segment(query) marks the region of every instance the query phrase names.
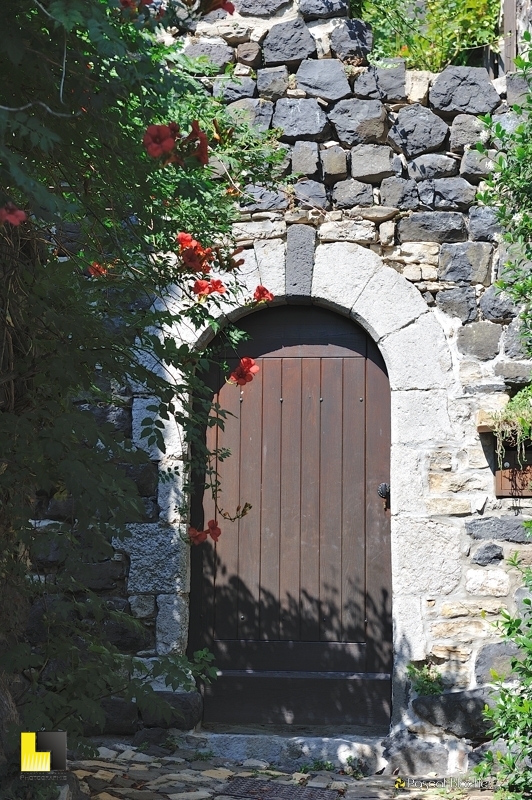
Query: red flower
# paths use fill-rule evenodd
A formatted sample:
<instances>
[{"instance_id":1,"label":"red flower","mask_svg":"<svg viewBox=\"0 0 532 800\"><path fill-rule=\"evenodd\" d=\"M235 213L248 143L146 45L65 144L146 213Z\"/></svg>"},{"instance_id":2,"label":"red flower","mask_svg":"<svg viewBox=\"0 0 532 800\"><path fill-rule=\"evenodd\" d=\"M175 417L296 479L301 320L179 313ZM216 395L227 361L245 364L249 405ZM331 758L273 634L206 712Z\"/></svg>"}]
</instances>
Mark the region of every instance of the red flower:
<instances>
[{"instance_id":1,"label":"red flower","mask_svg":"<svg viewBox=\"0 0 532 800\"><path fill-rule=\"evenodd\" d=\"M214 0L214 2L210 4L209 8L209 12L219 9L225 10L228 14L233 14L235 10L233 3L228 0Z\"/></svg>"},{"instance_id":2,"label":"red flower","mask_svg":"<svg viewBox=\"0 0 532 800\"><path fill-rule=\"evenodd\" d=\"M221 531L216 520L211 520L207 523L208 527L208 530L204 532L205 535L209 534L213 540L213 541L217 542L221 534Z\"/></svg>"},{"instance_id":3,"label":"red flower","mask_svg":"<svg viewBox=\"0 0 532 800\"><path fill-rule=\"evenodd\" d=\"M274 299L274 295L262 285L258 285L254 293L253 297L256 302L268 301L272 301Z\"/></svg>"},{"instance_id":4,"label":"red flower","mask_svg":"<svg viewBox=\"0 0 532 800\"><path fill-rule=\"evenodd\" d=\"M206 296L215 292L221 293L221 294L225 293L226 289L221 280L217 279L213 279L210 281L200 279L195 281L192 291L200 296Z\"/></svg>"},{"instance_id":5,"label":"red flower","mask_svg":"<svg viewBox=\"0 0 532 800\"><path fill-rule=\"evenodd\" d=\"M199 243L189 234L184 232L179 232L176 238L181 248L189 248L194 246Z\"/></svg>"},{"instance_id":6,"label":"red flower","mask_svg":"<svg viewBox=\"0 0 532 800\"><path fill-rule=\"evenodd\" d=\"M179 137L180 133L180 129L178 124L174 122L170 122L168 126L170 133L174 139L175 140ZM149 0L150 4L153 0Z\"/></svg>"},{"instance_id":7,"label":"red flower","mask_svg":"<svg viewBox=\"0 0 532 800\"><path fill-rule=\"evenodd\" d=\"M88 268L88 272L91 277L100 277L106 275L108 271L106 267L96 262L92 262Z\"/></svg>"},{"instance_id":8,"label":"red flower","mask_svg":"<svg viewBox=\"0 0 532 800\"><path fill-rule=\"evenodd\" d=\"M201 296L207 296L210 292L210 282L206 280L196 280L193 286L193 292Z\"/></svg>"},{"instance_id":9,"label":"red flower","mask_svg":"<svg viewBox=\"0 0 532 800\"><path fill-rule=\"evenodd\" d=\"M149 155L155 159L166 153L170 152L175 146L175 138L171 128L167 125L149 125L143 138L143 143Z\"/></svg>"},{"instance_id":10,"label":"red flower","mask_svg":"<svg viewBox=\"0 0 532 800\"><path fill-rule=\"evenodd\" d=\"M19 209L12 203L8 202L4 207L0 208L0 224L7 222L14 226L18 226L27 219L27 215L23 210Z\"/></svg>"},{"instance_id":11,"label":"red flower","mask_svg":"<svg viewBox=\"0 0 532 800\"><path fill-rule=\"evenodd\" d=\"M253 375L257 373L260 369L255 363L254 359L247 357L240 358L240 365L230 374L229 381L242 386L249 382L253 379Z\"/></svg>"},{"instance_id":12,"label":"red flower","mask_svg":"<svg viewBox=\"0 0 532 800\"><path fill-rule=\"evenodd\" d=\"M188 532L190 540L191 540L192 544L199 545L207 539L207 531L199 531L192 527L190 527Z\"/></svg>"},{"instance_id":13,"label":"red flower","mask_svg":"<svg viewBox=\"0 0 532 800\"><path fill-rule=\"evenodd\" d=\"M194 120L191 124L191 132L184 141L185 143L192 142L196 140L198 143L195 149L190 152L190 155L195 158L203 165L207 164L209 160L208 151L208 140L206 134L200 129L198 121Z\"/></svg>"},{"instance_id":14,"label":"red flower","mask_svg":"<svg viewBox=\"0 0 532 800\"><path fill-rule=\"evenodd\" d=\"M210 293L217 292L221 294L226 293L226 288L220 279L211 279L210 284Z\"/></svg>"},{"instance_id":15,"label":"red flower","mask_svg":"<svg viewBox=\"0 0 532 800\"><path fill-rule=\"evenodd\" d=\"M177 240L180 247L180 253L184 266L191 271L208 273L210 270L209 262L215 257L211 248L203 248L200 243L189 234L182 232L177 235Z\"/></svg>"},{"instance_id":16,"label":"red flower","mask_svg":"<svg viewBox=\"0 0 532 800\"><path fill-rule=\"evenodd\" d=\"M120 4L123 9L129 8L132 9L137 9L136 0L120 0Z\"/></svg>"}]
</instances>

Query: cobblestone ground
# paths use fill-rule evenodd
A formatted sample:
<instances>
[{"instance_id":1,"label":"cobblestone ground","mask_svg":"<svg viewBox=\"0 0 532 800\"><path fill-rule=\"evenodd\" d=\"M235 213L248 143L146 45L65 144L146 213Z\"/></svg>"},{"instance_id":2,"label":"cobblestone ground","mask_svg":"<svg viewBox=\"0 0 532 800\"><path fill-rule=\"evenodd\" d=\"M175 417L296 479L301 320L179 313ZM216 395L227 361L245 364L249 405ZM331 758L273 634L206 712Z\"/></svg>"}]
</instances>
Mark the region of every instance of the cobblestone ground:
<instances>
[{"instance_id":1,"label":"cobblestone ground","mask_svg":"<svg viewBox=\"0 0 532 800\"><path fill-rule=\"evenodd\" d=\"M179 747L172 755L159 755L158 751L165 752L162 748L151 746L145 751L134 748L115 750L104 747L99 748L99 759L72 761L69 766L80 781L82 792L92 800L210 800L233 800L231 788L234 777L247 778L257 783L268 782L283 788L282 798L292 797L287 791L293 786L336 791L338 800L386 800L403 797L407 800L441 800L445 796L451 800L492 800L494 793L477 789L473 792L420 789L395 790L393 776L377 775L359 779L339 771L286 772L258 760L248 760L241 764ZM250 798L258 800L254 790ZM324 792L324 797L331 797L330 792ZM244 800L241 795L234 800Z\"/></svg>"}]
</instances>

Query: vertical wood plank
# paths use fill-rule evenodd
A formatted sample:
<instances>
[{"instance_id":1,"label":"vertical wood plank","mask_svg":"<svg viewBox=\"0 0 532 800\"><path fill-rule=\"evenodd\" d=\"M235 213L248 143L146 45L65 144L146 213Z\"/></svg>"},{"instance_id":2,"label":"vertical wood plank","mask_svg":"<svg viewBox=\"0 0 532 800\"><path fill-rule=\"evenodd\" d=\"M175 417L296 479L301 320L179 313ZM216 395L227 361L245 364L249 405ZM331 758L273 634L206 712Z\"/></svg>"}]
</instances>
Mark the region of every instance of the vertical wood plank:
<instances>
[{"instance_id":1,"label":"vertical wood plank","mask_svg":"<svg viewBox=\"0 0 532 800\"><path fill-rule=\"evenodd\" d=\"M390 457L391 413L389 383L382 358L375 344L368 337L368 356L366 366L366 450L368 454L366 465L366 493L367 558L366 565L367 587L367 672L390 672L392 659L391 590L390 512L384 508L382 499L378 495L378 485L390 482Z\"/></svg>"},{"instance_id":2,"label":"vertical wood plank","mask_svg":"<svg viewBox=\"0 0 532 800\"><path fill-rule=\"evenodd\" d=\"M262 464L261 538L260 633L260 638L264 640L279 640L280 597L279 593L280 553L281 485L281 404L279 400L281 396L281 359L263 359L262 364L263 373Z\"/></svg>"},{"instance_id":3,"label":"vertical wood plank","mask_svg":"<svg viewBox=\"0 0 532 800\"><path fill-rule=\"evenodd\" d=\"M238 605L237 577L238 573L238 523L217 517L222 534L214 549L211 540L201 546L207 550L215 549L217 562L216 569L215 596L215 639L237 639L238 627L237 617ZM229 412L224 422L224 430L218 429L218 448L229 448L231 455L218 463L220 486L218 497L218 507L230 511L239 503L240 490L240 415L239 388L225 383L219 392L218 401L222 408ZM206 510L205 523L212 518L207 512L209 500L207 492L204 501Z\"/></svg>"},{"instance_id":4,"label":"vertical wood plank","mask_svg":"<svg viewBox=\"0 0 532 800\"><path fill-rule=\"evenodd\" d=\"M240 469L240 493L239 504L249 502L253 508L239 521L239 564L238 587L239 592L238 615L238 636L242 639L259 639L260 566L261 538L261 491L262 475L261 471L262 431L262 405L263 363L261 359L256 359L260 370L251 381L241 388Z\"/></svg>"},{"instance_id":5,"label":"vertical wood plank","mask_svg":"<svg viewBox=\"0 0 532 800\"><path fill-rule=\"evenodd\" d=\"M303 358L302 363L302 390L301 471L301 550L300 554L301 572L300 600L301 610L301 641L319 641L320 591L320 544L319 537L320 515L320 390L321 360L317 358Z\"/></svg>"},{"instance_id":6,"label":"vertical wood plank","mask_svg":"<svg viewBox=\"0 0 532 800\"><path fill-rule=\"evenodd\" d=\"M342 525L342 575L341 580L342 602L342 625L341 640L345 642L364 641L365 629L365 478L365 463L366 459L365 438L365 358L344 358L343 363L343 406Z\"/></svg>"},{"instance_id":7,"label":"vertical wood plank","mask_svg":"<svg viewBox=\"0 0 532 800\"><path fill-rule=\"evenodd\" d=\"M300 525L301 503L300 495L301 445L301 359L291 358L282 360L282 403L281 444L281 496L280 597L281 606L280 639L300 640L300 610L299 605L300 583Z\"/></svg>"},{"instance_id":8,"label":"vertical wood plank","mask_svg":"<svg viewBox=\"0 0 532 800\"><path fill-rule=\"evenodd\" d=\"M503 35L504 39L503 62L505 72L511 72L515 71L515 65L514 61L517 55L517 27L516 0L504 0L503 5Z\"/></svg>"},{"instance_id":9,"label":"vertical wood plank","mask_svg":"<svg viewBox=\"0 0 532 800\"><path fill-rule=\"evenodd\" d=\"M342 547L342 422L343 418L342 358L323 358L322 362L321 377L321 434L320 473L320 641L339 641L341 634L341 569Z\"/></svg>"}]
</instances>

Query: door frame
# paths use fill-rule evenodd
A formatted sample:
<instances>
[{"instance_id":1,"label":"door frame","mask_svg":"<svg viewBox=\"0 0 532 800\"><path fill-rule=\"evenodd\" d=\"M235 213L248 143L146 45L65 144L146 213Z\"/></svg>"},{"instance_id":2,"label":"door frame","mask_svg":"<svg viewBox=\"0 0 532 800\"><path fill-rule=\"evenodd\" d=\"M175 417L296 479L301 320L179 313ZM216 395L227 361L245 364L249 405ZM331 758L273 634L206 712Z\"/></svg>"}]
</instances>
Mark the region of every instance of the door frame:
<instances>
[{"instance_id":1,"label":"door frame","mask_svg":"<svg viewBox=\"0 0 532 800\"><path fill-rule=\"evenodd\" d=\"M372 404L367 402L364 417L366 444L365 473L366 510L365 515L367 527L375 532L373 542L369 531L366 537L366 545L372 545L372 556L366 556L366 618L367 676L374 675L373 681L381 680L393 671L393 648L391 624L391 554L389 509L380 519L380 501L376 501L378 484L389 481L390 429L390 405L384 402L387 419L374 418ZM317 313L305 313L304 317L312 316L312 330L318 330L320 324L324 326L325 334L317 332L316 341L324 337L334 339L336 333L349 331L352 337L364 343L364 358L368 397L378 396L383 392L390 393L390 385L384 360L369 334L353 321L324 309L315 308ZM269 314L270 321L256 313L250 321L253 339L245 343L238 355L271 356L275 351L275 333L288 317L278 309ZM203 622L204 597L201 582L202 568L200 562L203 558L200 548L193 548L192 582L190 600L190 623L189 654L209 644L209 636L203 638L197 634ZM291 332L295 342L301 340L301 314L303 308L298 303L295 318L300 320ZM311 337L305 336L306 351L299 354L311 357L318 355L312 348ZM296 355L297 346L286 349L283 343L284 350L277 355L282 358ZM190 521L197 526L195 516L200 514L197 494ZM379 460L366 457L369 450L380 447ZM357 343L345 350L345 355L360 351ZM384 695L374 689L375 702L383 700ZM332 344L337 358L341 349Z\"/></svg>"},{"instance_id":2,"label":"door frame","mask_svg":"<svg viewBox=\"0 0 532 800\"><path fill-rule=\"evenodd\" d=\"M417 288L368 247L344 240L314 244L305 269L306 283L293 287L293 265L287 261L287 244L282 238L257 241L244 249L239 275L250 296L259 282L275 295L272 305L299 303L318 305L355 320L373 338L385 361L390 381L392 410L391 485L391 538L394 656L392 725L403 727L410 723L407 666L410 661L423 661L432 648L424 598L450 594L460 585L463 520L444 516L434 506L426 469L430 455L443 447L452 454L461 452L465 433L474 443L477 439L474 414L467 420L451 418L450 398L462 396L462 389L449 338L438 313L427 305ZM130 580L136 591L153 592L164 614L160 629L156 622L157 652L185 651L188 625L188 610L190 547L178 543L188 524L179 511L183 501L181 478L173 486L163 482L159 488L160 521L157 530L157 556L162 569L147 577L140 556L131 559ZM160 462L162 468L180 466L188 457L188 448L180 426L171 420L164 426L165 452L153 445L149 450L151 458ZM210 325L198 332L185 320L173 329L175 340L201 350L215 337ZM223 300L211 310L220 327L256 312L244 299L239 308L225 306ZM135 527L131 544L125 548L141 554L153 546L153 525ZM133 400L133 439L141 448L145 444L135 432L146 415L150 399L142 395Z\"/></svg>"}]
</instances>

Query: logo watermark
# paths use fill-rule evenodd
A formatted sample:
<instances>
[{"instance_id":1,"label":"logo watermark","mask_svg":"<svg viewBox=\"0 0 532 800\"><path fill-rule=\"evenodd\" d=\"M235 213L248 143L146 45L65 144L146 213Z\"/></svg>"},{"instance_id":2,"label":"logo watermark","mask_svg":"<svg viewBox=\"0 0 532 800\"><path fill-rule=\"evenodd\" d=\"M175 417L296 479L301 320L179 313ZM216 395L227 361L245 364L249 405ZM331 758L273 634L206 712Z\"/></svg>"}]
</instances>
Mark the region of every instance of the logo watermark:
<instances>
[{"instance_id":1,"label":"logo watermark","mask_svg":"<svg viewBox=\"0 0 532 800\"><path fill-rule=\"evenodd\" d=\"M67 761L67 741L66 732L41 732L22 732L20 741L21 747L20 764L21 778L28 780L56 780L63 776L57 773L66 773Z\"/></svg>"},{"instance_id":2,"label":"logo watermark","mask_svg":"<svg viewBox=\"0 0 532 800\"><path fill-rule=\"evenodd\" d=\"M399 790L416 789L474 789L497 789L497 780L493 777L482 778L463 776L457 776L434 778L403 778L399 776L395 778L394 788Z\"/></svg>"}]
</instances>

